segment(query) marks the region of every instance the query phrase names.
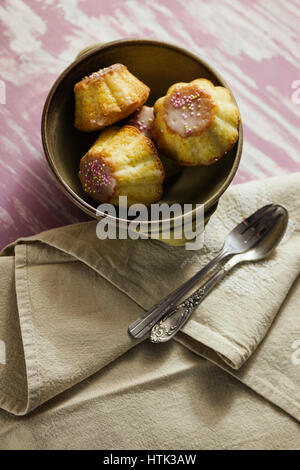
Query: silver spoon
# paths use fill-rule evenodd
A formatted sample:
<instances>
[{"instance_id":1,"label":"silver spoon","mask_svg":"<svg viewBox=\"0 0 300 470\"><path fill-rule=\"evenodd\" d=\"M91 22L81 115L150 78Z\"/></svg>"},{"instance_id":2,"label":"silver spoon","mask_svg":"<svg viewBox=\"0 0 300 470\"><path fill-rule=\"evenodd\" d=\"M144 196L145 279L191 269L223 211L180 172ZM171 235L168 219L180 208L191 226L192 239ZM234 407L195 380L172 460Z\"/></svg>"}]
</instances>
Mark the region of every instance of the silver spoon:
<instances>
[{"instance_id":1,"label":"silver spoon","mask_svg":"<svg viewBox=\"0 0 300 470\"><path fill-rule=\"evenodd\" d=\"M152 328L150 338L151 342L165 342L170 340L182 327L189 318L195 309L203 300L213 288L233 267L242 262L249 261L257 261L266 258L275 248L281 240L286 230L288 223L288 212L283 206L273 206L275 210L270 214L270 218L264 222L264 226L261 230L261 235L255 246L245 253L236 255L229 260L226 265L222 267L214 274L198 289L189 297L177 306L168 311L164 318Z\"/></svg>"},{"instance_id":2,"label":"silver spoon","mask_svg":"<svg viewBox=\"0 0 300 470\"><path fill-rule=\"evenodd\" d=\"M226 236L224 244L221 250L213 260L184 283L161 300L138 319L129 326L129 333L135 338L140 338L147 334L158 321L163 318L166 313L186 294L214 267L223 259L236 254L243 253L250 249L257 240L253 231L264 217L273 211L274 206L270 204L261 208L254 213L239 224Z\"/></svg>"}]
</instances>

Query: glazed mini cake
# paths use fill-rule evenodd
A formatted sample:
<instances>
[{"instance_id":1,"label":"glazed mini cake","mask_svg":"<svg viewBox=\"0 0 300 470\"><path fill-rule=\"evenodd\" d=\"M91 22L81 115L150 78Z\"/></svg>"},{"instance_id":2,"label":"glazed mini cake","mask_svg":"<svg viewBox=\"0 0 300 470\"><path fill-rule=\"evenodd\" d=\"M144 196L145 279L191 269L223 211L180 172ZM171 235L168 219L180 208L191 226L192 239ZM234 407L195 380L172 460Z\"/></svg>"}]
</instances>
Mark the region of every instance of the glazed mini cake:
<instances>
[{"instance_id":1,"label":"glazed mini cake","mask_svg":"<svg viewBox=\"0 0 300 470\"><path fill-rule=\"evenodd\" d=\"M127 196L127 204L142 203L146 205L156 202L160 199L163 192L164 170L153 142L142 134L139 130L132 126L126 125L122 128L114 126L105 129L85 156L80 161L79 177L84 191L94 200L98 203L106 202L117 205L119 204L119 196Z\"/></svg>"},{"instance_id":2,"label":"glazed mini cake","mask_svg":"<svg viewBox=\"0 0 300 470\"><path fill-rule=\"evenodd\" d=\"M114 64L90 75L79 82L74 86L75 102L75 127L79 130L86 132L100 130L128 116L145 103L149 95L150 89L142 82L128 71L127 67L121 64Z\"/></svg>"},{"instance_id":3,"label":"glazed mini cake","mask_svg":"<svg viewBox=\"0 0 300 470\"><path fill-rule=\"evenodd\" d=\"M240 118L238 108L234 103L230 91L220 86L214 86L212 82L206 79L197 79L189 83L177 83L170 87L166 96L158 99L154 105L155 119L151 128L151 133L158 147L159 151L183 165L191 166L200 165L209 165L219 160L234 144L238 138L238 129Z\"/></svg>"},{"instance_id":4,"label":"glazed mini cake","mask_svg":"<svg viewBox=\"0 0 300 470\"><path fill-rule=\"evenodd\" d=\"M150 139L152 139L151 128L152 124L154 120L154 111L153 107L143 106L140 108L126 119L125 123L133 126L140 130L140 132ZM168 180L180 172L181 167L176 161L165 156L166 155L159 154L159 157L163 165L165 173L165 180Z\"/></svg>"},{"instance_id":5,"label":"glazed mini cake","mask_svg":"<svg viewBox=\"0 0 300 470\"><path fill-rule=\"evenodd\" d=\"M133 126L140 130L140 132L150 139L152 138L151 133L151 127L154 120L154 112L153 107L143 106L140 108L127 118L126 122L129 125Z\"/></svg>"}]
</instances>

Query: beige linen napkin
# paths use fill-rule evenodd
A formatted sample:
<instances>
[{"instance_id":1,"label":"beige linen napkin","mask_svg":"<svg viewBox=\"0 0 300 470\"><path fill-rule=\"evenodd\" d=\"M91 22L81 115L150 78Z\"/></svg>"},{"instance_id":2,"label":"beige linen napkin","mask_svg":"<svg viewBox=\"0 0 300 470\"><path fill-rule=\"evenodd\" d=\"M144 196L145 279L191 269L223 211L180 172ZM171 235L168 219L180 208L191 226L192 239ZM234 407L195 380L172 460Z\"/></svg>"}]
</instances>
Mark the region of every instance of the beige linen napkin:
<instances>
[{"instance_id":1,"label":"beige linen napkin","mask_svg":"<svg viewBox=\"0 0 300 470\"><path fill-rule=\"evenodd\" d=\"M206 227L205 246L196 254L177 247L169 247L158 242L146 240L98 240L96 236L96 222L84 223L53 230L22 240L4 250L0 259L0 339L6 342L7 363L0 365L0 406L13 414L27 414L41 404L105 367L138 343L127 335L127 326L146 309L205 264L219 249L226 234L236 223L259 207L269 202L280 203L287 207L290 213L288 233L272 258L257 264L243 265L230 274L199 307L176 340L195 352L213 361L252 389L296 418L300 418L298 349L300 337L299 302L300 286L298 280L300 268L300 188L300 174L232 187L221 199L218 209ZM198 400L197 390L193 399Z\"/></svg>"},{"instance_id":2,"label":"beige linen napkin","mask_svg":"<svg viewBox=\"0 0 300 470\"><path fill-rule=\"evenodd\" d=\"M185 347L174 341L157 346L146 340L92 376L57 396L26 416L15 416L0 409L0 449L32 449L36 450L71 449L111 450L118 449L214 449L300 449L299 423L281 410L211 362L191 352Z\"/></svg>"}]
</instances>

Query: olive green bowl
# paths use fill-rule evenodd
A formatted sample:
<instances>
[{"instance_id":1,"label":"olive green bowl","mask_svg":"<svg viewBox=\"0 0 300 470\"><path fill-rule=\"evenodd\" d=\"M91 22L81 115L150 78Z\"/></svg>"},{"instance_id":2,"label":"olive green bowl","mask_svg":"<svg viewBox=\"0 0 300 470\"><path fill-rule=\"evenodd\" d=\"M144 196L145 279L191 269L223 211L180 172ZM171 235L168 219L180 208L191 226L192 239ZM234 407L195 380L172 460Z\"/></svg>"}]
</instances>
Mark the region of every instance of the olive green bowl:
<instances>
[{"instance_id":1,"label":"olive green bowl","mask_svg":"<svg viewBox=\"0 0 300 470\"><path fill-rule=\"evenodd\" d=\"M75 204L92 217L101 218L95 203L83 192L78 176L79 161L93 143L98 134L78 132L74 127L74 101L73 86L85 76L114 63L121 63L127 66L130 71L150 87L151 92L146 105L152 106L159 97L163 96L171 85L177 82L188 82L197 78L207 78L215 84L229 88L220 75L201 59L188 51L173 45L159 41L139 39L129 39L94 45L82 51L77 58L58 78L51 89L44 106L41 131L44 150L50 166L61 188ZM231 182L237 170L241 158L243 138L242 124L240 124L238 141L232 149L218 162L206 167L182 167L178 175L165 184L163 197L161 202L187 204L203 204L206 222L215 209L219 199ZM172 236L164 242L179 245L185 243L185 240L175 240ZM160 238L158 233L154 238Z\"/></svg>"}]
</instances>

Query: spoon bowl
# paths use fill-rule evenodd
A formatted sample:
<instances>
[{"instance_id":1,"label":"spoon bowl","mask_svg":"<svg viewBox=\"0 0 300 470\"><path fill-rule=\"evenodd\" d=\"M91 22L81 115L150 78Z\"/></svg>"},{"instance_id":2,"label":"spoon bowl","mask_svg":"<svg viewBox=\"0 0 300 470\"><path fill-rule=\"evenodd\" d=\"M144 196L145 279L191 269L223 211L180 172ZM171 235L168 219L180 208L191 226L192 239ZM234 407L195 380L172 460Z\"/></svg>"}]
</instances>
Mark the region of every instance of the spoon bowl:
<instances>
[{"instance_id":1,"label":"spoon bowl","mask_svg":"<svg viewBox=\"0 0 300 470\"><path fill-rule=\"evenodd\" d=\"M258 261L264 259L269 256L274 249L278 246L284 235L286 231L288 223L288 211L284 207L280 205L276 205L276 210L273 215L274 219L272 223L267 231L250 250L242 254L236 256L230 260L227 264L232 266L244 261Z\"/></svg>"},{"instance_id":2,"label":"spoon bowl","mask_svg":"<svg viewBox=\"0 0 300 470\"><path fill-rule=\"evenodd\" d=\"M250 249L242 253L234 255L228 262L207 280L204 284L178 305L170 309L164 317L152 328L150 336L151 342L157 343L169 341L183 326L196 308L211 291L216 284L228 273L228 271L240 263L245 262L262 260L269 256L273 250L277 247L286 231L288 223L288 212L283 206L277 205L266 206L269 212L264 212L263 222L251 228L256 231L257 241Z\"/></svg>"}]
</instances>

